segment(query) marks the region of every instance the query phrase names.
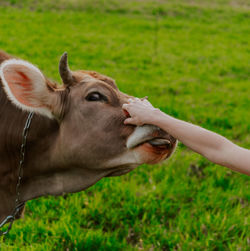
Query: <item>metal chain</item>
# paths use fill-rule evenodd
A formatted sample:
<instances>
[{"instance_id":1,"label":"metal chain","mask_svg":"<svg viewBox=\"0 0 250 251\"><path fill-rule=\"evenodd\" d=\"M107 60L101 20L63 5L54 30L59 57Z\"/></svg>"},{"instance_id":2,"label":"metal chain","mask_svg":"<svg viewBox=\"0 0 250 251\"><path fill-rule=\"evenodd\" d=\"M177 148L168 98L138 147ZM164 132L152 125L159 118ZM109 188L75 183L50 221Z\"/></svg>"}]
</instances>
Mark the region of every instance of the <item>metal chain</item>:
<instances>
[{"instance_id":1,"label":"metal chain","mask_svg":"<svg viewBox=\"0 0 250 251\"><path fill-rule=\"evenodd\" d=\"M30 112L27 119L23 130L22 137L22 142L20 150L20 159L18 171L18 178L16 188L16 192L15 207L13 211L12 215L7 216L0 224L0 229L5 225L9 223L7 230L3 231L0 230L0 236L8 234L12 227L14 221L17 215L21 210L24 206L25 204L24 202L20 202L20 188L21 182L23 175L23 169L25 157L25 152L26 148L27 138L29 130L33 115L33 112Z\"/></svg>"}]
</instances>

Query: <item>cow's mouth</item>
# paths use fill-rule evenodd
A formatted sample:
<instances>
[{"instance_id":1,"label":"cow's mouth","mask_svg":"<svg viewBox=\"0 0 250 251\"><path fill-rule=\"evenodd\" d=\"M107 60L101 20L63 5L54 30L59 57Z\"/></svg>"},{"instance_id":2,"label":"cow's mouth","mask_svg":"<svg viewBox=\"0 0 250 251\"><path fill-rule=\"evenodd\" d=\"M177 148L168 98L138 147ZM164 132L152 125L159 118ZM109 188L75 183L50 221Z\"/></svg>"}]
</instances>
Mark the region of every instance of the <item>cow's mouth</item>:
<instances>
[{"instance_id":1,"label":"cow's mouth","mask_svg":"<svg viewBox=\"0 0 250 251\"><path fill-rule=\"evenodd\" d=\"M141 156L140 159L145 163L157 163L169 157L173 152L177 144L177 140L166 132L155 126L151 125L146 125L142 126L136 127L135 131L131 134L127 141L127 148L136 151Z\"/></svg>"},{"instance_id":2,"label":"cow's mouth","mask_svg":"<svg viewBox=\"0 0 250 251\"><path fill-rule=\"evenodd\" d=\"M137 147L146 143L150 144L153 147L164 147L169 148L174 147L175 142L176 144L176 139L174 138L170 135L159 128L155 126L151 125L146 125L144 126L140 126L136 128L134 132L130 136L127 141L127 148L130 149Z\"/></svg>"},{"instance_id":3,"label":"cow's mouth","mask_svg":"<svg viewBox=\"0 0 250 251\"><path fill-rule=\"evenodd\" d=\"M153 138L149 140L144 140L141 142L140 142L132 147L133 148L135 148L141 146L145 144L148 144L152 146L153 147L161 149L168 149L172 147L172 144L170 140L163 138Z\"/></svg>"}]
</instances>

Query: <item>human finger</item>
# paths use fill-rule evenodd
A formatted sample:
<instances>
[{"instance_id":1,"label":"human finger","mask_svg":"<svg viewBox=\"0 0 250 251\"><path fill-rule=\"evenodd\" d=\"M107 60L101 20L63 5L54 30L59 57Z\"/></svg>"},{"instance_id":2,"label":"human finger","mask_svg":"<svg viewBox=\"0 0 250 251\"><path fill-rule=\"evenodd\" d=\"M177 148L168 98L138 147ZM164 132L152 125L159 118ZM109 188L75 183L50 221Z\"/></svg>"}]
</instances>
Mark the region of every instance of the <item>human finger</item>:
<instances>
[{"instance_id":1,"label":"human finger","mask_svg":"<svg viewBox=\"0 0 250 251\"><path fill-rule=\"evenodd\" d=\"M136 122L133 118L129 117L131 118L128 118L124 120L124 124L136 124Z\"/></svg>"},{"instance_id":2,"label":"human finger","mask_svg":"<svg viewBox=\"0 0 250 251\"><path fill-rule=\"evenodd\" d=\"M126 103L122 105L122 109L127 110L127 109L129 105L130 104L126 104Z\"/></svg>"}]
</instances>

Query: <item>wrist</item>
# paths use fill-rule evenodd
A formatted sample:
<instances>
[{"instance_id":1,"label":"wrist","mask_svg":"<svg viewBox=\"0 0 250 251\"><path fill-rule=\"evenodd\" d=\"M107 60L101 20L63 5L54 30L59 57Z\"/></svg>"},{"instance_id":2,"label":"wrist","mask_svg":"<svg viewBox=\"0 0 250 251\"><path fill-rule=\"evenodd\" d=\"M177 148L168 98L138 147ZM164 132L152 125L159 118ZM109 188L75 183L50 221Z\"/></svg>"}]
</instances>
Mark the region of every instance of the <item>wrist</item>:
<instances>
[{"instance_id":1,"label":"wrist","mask_svg":"<svg viewBox=\"0 0 250 251\"><path fill-rule=\"evenodd\" d=\"M150 113L146 122L146 124L151 124L156 125L160 122L158 121L161 121L163 116L165 115L167 115L160 110L161 109L155 108L150 112Z\"/></svg>"}]
</instances>

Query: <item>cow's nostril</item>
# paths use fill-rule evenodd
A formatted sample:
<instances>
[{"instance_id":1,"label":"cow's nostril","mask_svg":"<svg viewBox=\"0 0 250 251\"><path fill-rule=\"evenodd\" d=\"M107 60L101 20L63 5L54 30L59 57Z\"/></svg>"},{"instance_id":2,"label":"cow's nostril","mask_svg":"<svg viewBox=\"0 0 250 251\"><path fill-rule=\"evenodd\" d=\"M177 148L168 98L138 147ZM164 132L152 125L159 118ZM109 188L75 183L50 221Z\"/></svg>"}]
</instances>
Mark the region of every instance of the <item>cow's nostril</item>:
<instances>
[{"instance_id":1,"label":"cow's nostril","mask_svg":"<svg viewBox=\"0 0 250 251\"><path fill-rule=\"evenodd\" d=\"M127 118L131 117L130 116L130 114L125 110L123 110L124 113Z\"/></svg>"}]
</instances>

